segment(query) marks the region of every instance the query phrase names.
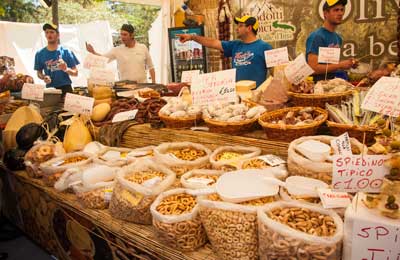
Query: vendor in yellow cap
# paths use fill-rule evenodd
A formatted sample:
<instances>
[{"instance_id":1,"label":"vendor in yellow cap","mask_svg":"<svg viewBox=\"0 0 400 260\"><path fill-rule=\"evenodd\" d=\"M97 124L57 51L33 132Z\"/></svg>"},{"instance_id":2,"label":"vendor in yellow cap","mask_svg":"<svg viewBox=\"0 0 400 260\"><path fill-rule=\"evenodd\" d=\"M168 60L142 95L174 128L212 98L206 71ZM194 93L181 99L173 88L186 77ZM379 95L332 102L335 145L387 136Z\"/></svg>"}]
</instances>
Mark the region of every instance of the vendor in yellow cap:
<instances>
[{"instance_id":1,"label":"vendor in yellow cap","mask_svg":"<svg viewBox=\"0 0 400 260\"><path fill-rule=\"evenodd\" d=\"M246 15L240 18L236 17L235 22L237 25L236 29L237 37L241 40L223 41L197 35L185 34L177 34L181 42L185 42L191 40L195 41L207 47L217 49L223 52L225 57L232 57L232 67L236 69L236 81L243 80L251 80L256 81L257 87L266 80L267 74L267 69L265 61L264 51L272 49L271 45L256 37L259 25L258 20L254 17Z\"/></svg>"},{"instance_id":2,"label":"vendor in yellow cap","mask_svg":"<svg viewBox=\"0 0 400 260\"><path fill-rule=\"evenodd\" d=\"M347 3L347 0L327 0L323 6L324 21L323 26L311 33L307 39L306 44L306 54L307 62L315 72L313 76L314 81L324 80L326 71L327 69L327 79L331 79L337 77L343 78L347 80L347 73L343 71L357 66L358 61L354 59L341 60L338 64L331 64L327 65L318 63L319 47L327 47L340 48L342 45L342 38L335 31L338 25L342 23L343 18L345 11L345 7Z\"/></svg>"}]
</instances>

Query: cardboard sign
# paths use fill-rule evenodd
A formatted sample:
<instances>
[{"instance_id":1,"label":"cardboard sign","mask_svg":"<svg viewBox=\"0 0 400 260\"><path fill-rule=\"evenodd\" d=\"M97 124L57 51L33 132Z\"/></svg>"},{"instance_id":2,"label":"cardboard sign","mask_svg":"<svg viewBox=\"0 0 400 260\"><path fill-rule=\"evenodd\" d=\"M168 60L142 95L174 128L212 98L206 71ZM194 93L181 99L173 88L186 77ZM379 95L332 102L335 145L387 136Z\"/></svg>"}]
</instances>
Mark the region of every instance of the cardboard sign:
<instances>
[{"instance_id":1,"label":"cardboard sign","mask_svg":"<svg viewBox=\"0 0 400 260\"><path fill-rule=\"evenodd\" d=\"M90 97L82 96L74 94L68 93L67 92L65 99L64 106L64 110L74 113L82 114L87 115L91 115L94 103L94 98Z\"/></svg>"},{"instance_id":2,"label":"cardboard sign","mask_svg":"<svg viewBox=\"0 0 400 260\"><path fill-rule=\"evenodd\" d=\"M130 120L134 120L138 111L136 108L135 110L133 110L122 112L115 114L112 120L112 123L126 121Z\"/></svg>"},{"instance_id":3,"label":"cardboard sign","mask_svg":"<svg viewBox=\"0 0 400 260\"><path fill-rule=\"evenodd\" d=\"M350 195L346 192L337 192L333 191L330 189L325 189L321 188L317 190L322 203L323 207L327 209L334 208L345 208L351 203L351 199Z\"/></svg>"},{"instance_id":4,"label":"cardboard sign","mask_svg":"<svg viewBox=\"0 0 400 260\"><path fill-rule=\"evenodd\" d=\"M349 138L348 132L347 132L332 140L331 141L331 145L333 148L335 152L335 154L342 155L352 155L351 145L350 140L350 136Z\"/></svg>"},{"instance_id":5,"label":"cardboard sign","mask_svg":"<svg viewBox=\"0 0 400 260\"><path fill-rule=\"evenodd\" d=\"M200 75L200 70L191 70L189 71L183 71L182 74L181 78L181 82L184 82L191 83L193 79L199 75Z\"/></svg>"},{"instance_id":6,"label":"cardboard sign","mask_svg":"<svg viewBox=\"0 0 400 260\"><path fill-rule=\"evenodd\" d=\"M303 80L309 76L314 73L314 71L307 63L304 54L302 53L293 61L287 65L284 71L287 79L288 79L288 81L294 84L298 84L303 81Z\"/></svg>"},{"instance_id":7,"label":"cardboard sign","mask_svg":"<svg viewBox=\"0 0 400 260\"><path fill-rule=\"evenodd\" d=\"M270 154L269 155L265 155L257 157L258 158L262 160L268 164L273 167L287 163L284 160L277 156Z\"/></svg>"},{"instance_id":8,"label":"cardboard sign","mask_svg":"<svg viewBox=\"0 0 400 260\"><path fill-rule=\"evenodd\" d=\"M235 83L236 73L236 69L227 70L204 74L202 74L197 77L193 79L191 86L191 92L193 99L193 105L207 105L219 102L223 103L236 101L236 90Z\"/></svg>"},{"instance_id":9,"label":"cardboard sign","mask_svg":"<svg viewBox=\"0 0 400 260\"><path fill-rule=\"evenodd\" d=\"M21 91L21 98L24 99L38 101L43 101L44 99L44 90L45 86L43 85L36 84L24 83L24 84Z\"/></svg>"},{"instance_id":10,"label":"cardboard sign","mask_svg":"<svg viewBox=\"0 0 400 260\"><path fill-rule=\"evenodd\" d=\"M353 227L351 240L352 242L352 260L381 260L385 259L395 260L399 259L400 253L400 227L391 225L358 219L353 222Z\"/></svg>"},{"instance_id":11,"label":"cardboard sign","mask_svg":"<svg viewBox=\"0 0 400 260\"><path fill-rule=\"evenodd\" d=\"M362 109L368 110L384 114L389 116L396 117L400 117L400 78L392 77L383 77L378 80L368 92L362 104Z\"/></svg>"},{"instance_id":12,"label":"cardboard sign","mask_svg":"<svg viewBox=\"0 0 400 260\"><path fill-rule=\"evenodd\" d=\"M269 50L264 52L265 58L265 60L267 68L275 67L276 66L288 64L289 62L288 50L287 47L281 47L283 48L272 49L274 50Z\"/></svg>"},{"instance_id":13,"label":"cardboard sign","mask_svg":"<svg viewBox=\"0 0 400 260\"><path fill-rule=\"evenodd\" d=\"M111 83L115 81L115 75L114 71L110 70L111 69L93 67L90 70L90 76L89 78L92 83L97 84L104 84Z\"/></svg>"},{"instance_id":14,"label":"cardboard sign","mask_svg":"<svg viewBox=\"0 0 400 260\"><path fill-rule=\"evenodd\" d=\"M320 47L319 46L318 63L323 63L338 64L340 60L340 48L339 48Z\"/></svg>"},{"instance_id":15,"label":"cardboard sign","mask_svg":"<svg viewBox=\"0 0 400 260\"><path fill-rule=\"evenodd\" d=\"M106 57L101 56L92 54L93 53L88 53L87 56L86 56L83 64L84 68L89 69L93 68L94 67L101 68L105 68L108 62L108 58Z\"/></svg>"},{"instance_id":16,"label":"cardboard sign","mask_svg":"<svg viewBox=\"0 0 400 260\"><path fill-rule=\"evenodd\" d=\"M384 161L391 157L387 155L335 155L333 158L333 169L332 184L333 190L337 191L356 192L360 191L371 192L379 192L385 175L389 174L389 169L384 166Z\"/></svg>"}]
</instances>

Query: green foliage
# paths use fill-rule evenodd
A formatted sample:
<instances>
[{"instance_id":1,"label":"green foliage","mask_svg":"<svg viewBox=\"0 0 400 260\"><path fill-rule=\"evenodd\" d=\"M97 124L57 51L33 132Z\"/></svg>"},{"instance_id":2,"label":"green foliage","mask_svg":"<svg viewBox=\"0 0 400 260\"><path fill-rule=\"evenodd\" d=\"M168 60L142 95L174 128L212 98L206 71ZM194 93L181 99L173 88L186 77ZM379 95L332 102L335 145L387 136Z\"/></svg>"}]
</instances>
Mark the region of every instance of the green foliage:
<instances>
[{"instance_id":1,"label":"green foliage","mask_svg":"<svg viewBox=\"0 0 400 260\"><path fill-rule=\"evenodd\" d=\"M38 12L36 6L32 1L22 0L1 0L0 3L0 20L16 22L23 22L25 17L28 16L32 18L33 19L37 19Z\"/></svg>"}]
</instances>

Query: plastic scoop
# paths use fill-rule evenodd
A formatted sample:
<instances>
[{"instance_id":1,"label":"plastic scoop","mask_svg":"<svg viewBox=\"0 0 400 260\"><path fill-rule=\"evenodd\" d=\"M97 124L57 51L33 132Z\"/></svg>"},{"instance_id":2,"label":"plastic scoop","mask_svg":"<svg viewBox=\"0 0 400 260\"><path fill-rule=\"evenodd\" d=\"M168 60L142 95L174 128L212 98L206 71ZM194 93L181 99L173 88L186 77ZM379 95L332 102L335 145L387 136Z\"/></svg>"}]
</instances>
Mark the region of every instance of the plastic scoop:
<instances>
[{"instance_id":1,"label":"plastic scoop","mask_svg":"<svg viewBox=\"0 0 400 260\"><path fill-rule=\"evenodd\" d=\"M329 156L331 150L330 146L324 143L318 141L312 140L308 140L296 146L296 150L312 161L316 161L321 162L326 160Z\"/></svg>"},{"instance_id":2,"label":"plastic scoop","mask_svg":"<svg viewBox=\"0 0 400 260\"><path fill-rule=\"evenodd\" d=\"M296 196L302 196L319 197L318 191L316 191L320 188L328 188L328 184L322 181L315 179L299 176L291 176L286 179L286 188L289 193L290 194Z\"/></svg>"}]
</instances>

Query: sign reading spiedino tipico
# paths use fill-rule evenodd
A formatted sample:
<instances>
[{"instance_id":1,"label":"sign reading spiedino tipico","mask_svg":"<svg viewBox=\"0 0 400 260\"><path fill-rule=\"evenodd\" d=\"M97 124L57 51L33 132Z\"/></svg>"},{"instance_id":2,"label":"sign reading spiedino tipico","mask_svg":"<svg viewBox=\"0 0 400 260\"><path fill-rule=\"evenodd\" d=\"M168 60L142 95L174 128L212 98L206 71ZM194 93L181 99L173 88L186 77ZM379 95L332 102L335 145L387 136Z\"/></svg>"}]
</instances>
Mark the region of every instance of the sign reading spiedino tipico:
<instances>
[{"instance_id":1,"label":"sign reading spiedino tipico","mask_svg":"<svg viewBox=\"0 0 400 260\"><path fill-rule=\"evenodd\" d=\"M382 62L397 61L397 14L400 4L400 0L348 0L348 4L346 5L343 23L337 27L337 32L343 37L342 54L343 57L366 57L361 61L366 62L372 60L376 65ZM258 37L270 43L275 48L288 46L289 53L293 59L300 53L305 51L305 43L308 36L311 32L322 26L323 20L323 13L322 6L326 0L294 0L290 1L284 0L232 0L236 15L249 15L256 16L259 20L260 24Z\"/></svg>"}]
</instances>

